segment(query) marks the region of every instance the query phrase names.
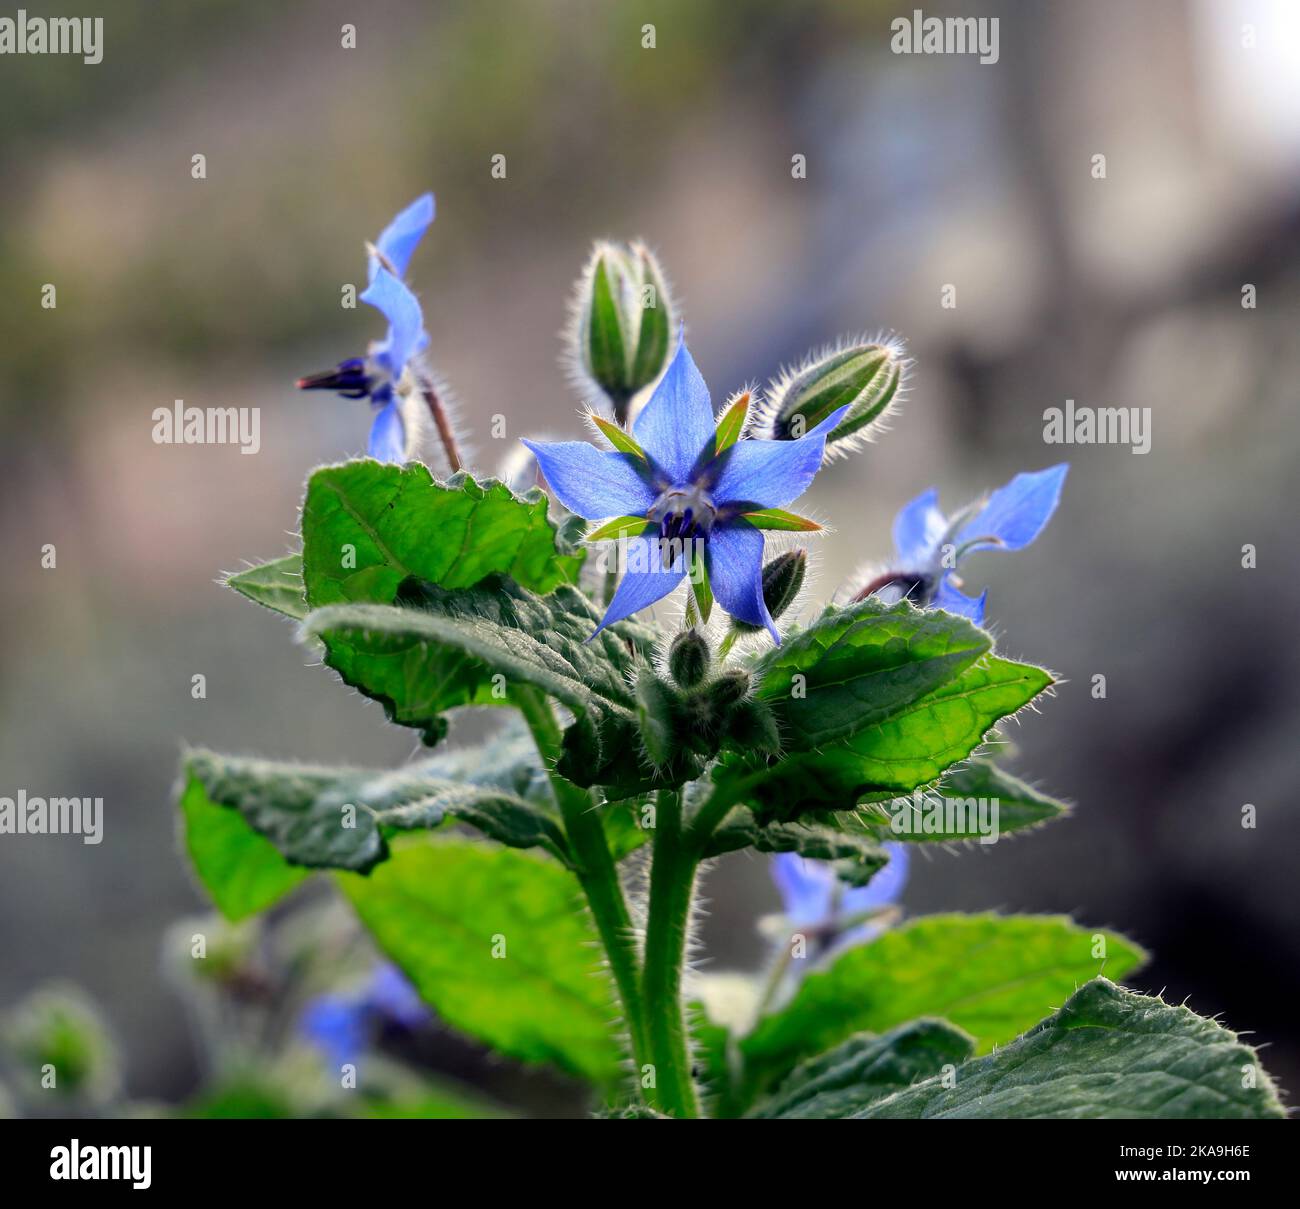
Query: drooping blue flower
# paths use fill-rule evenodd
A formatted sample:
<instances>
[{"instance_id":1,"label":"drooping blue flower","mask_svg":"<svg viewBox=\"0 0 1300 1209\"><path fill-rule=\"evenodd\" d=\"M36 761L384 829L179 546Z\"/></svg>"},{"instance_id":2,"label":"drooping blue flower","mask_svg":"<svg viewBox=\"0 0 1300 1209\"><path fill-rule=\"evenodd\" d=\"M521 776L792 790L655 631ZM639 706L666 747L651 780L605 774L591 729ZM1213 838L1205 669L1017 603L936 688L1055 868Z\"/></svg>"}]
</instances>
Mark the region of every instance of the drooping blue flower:
<instances>
[{"instance_id":1,"label":"drooping blue flower","mask_svg":"<svg viewBox=\"0 0 1300 1209\"><path fill-rule=\"evenodd\" d=\"M775 514L805 493L821 464L825 439L848 408L840 408L798 440L741 439L736 407L748 406L745 395L724 415L725 424L716 427L709 391L683 340L679 340L676 356L628 433L598 420L620 448L605 451L585 442L525 443L560 502L577 515L592 521L620 518L628 524L607 526L589 536L620 534L624 544L624 575L597 631L661 600L689 574L704 575L721 608L733 617L768 630L776 642L781 641L762 595L764 528L818 528L787 513Z\"/></svg>"},{"instance_id":2,"label":"drooping blue flower","mask_svg":"<svg viewBox=\"0 0 1300 1209\"><path fill-rule=\"evenodd\" d=\"M408 442L397 386L409 362L429 343L418 299L401 280L414 250L434 216L434 196L427 193L398 214L369 248L368 287L359 298L382 313L389 324L385 338L371 343L366 356L346 359L331 370L298 379L299 389L329 389L349 398L370 398L374 414L368 447L369 455L383 461L404 461Z\"/></svg>"},{"instance_id":3,"label":"drooping blue flower","mask_svg":"<svg viewBox=\"0 0 1300 1209\"><path fill-rule=\"evenodd\" d=\"M410 1031L430 1020L429 1010L410 983L394 965L382 963L376 966L364 987L353 993L331 993L315 997L304 1008L299 1025L302 1036L322 1051L335 1067L355 1061L385 1025L391 1024Z\"/></svg>"},{"instance_id":4,"label":"drooping blue flower","mask_svg":"<svg viewBox=\"0 0 1300 1209\"><path fill-rule=\"evenodd\" d=\"M897 585L918 605L929 605L966 617L979 624L983 621L987 592L973 598L959 590L956 570L968 554L981 549L1019 550L1030 544L1044 529L1057 506L1069 464L1059 464L1041 471L1016 475L1011 481L950 517L939 510L937 490L931 487L899 510L892 529L898 566L869 585L859 596ZM951 550L951 557L945 559L945 549Z\"/></svg>"},{"instance_id":5,"label":"drooping blue flower","mask_svg":"<svg viewBox=\"0 0 1300 1209\"><path fill-rule=\"evenodd\" d=\"M372 284L380 267L387 268L395 277L403 278L413 252L435 217L435 200L432 193L425 193L400 212L385 228L372 247L369 259L369 280Z\"/></svg>"},{"instance_id":6,"label":"drooping blue flower","mask_svg":"<svg viewBox=\"0 0 1300 1209\"><path fill-rule=\"evenodd\" d=\"M859 919L864 913L891 905L897 901L907 881L910 857L906 843L888 842L884 845L890 860L864 887L849 887L839 880L833 867L825 862L806 859L793 853L779 854L772 859L772 874L783 901L783 913L788 923L813 935L821 952L868 938L875 933L871 922Z\"/></svg>"}]
</instances>

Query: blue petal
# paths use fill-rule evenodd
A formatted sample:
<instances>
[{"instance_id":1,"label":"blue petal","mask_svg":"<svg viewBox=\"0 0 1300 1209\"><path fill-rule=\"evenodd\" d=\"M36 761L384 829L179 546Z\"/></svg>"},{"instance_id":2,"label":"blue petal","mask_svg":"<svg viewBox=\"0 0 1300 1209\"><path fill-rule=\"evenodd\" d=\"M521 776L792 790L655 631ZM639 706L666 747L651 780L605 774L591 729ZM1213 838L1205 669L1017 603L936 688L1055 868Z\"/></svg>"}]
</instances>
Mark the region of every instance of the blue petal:
<instances>
[{"instance_id":1,"label":"blue petal","mask_svg":"<svg viewBox=\"0 0 1300 1209\"><path fill-rule=\"evenodd\" d=\"M958 547L984 537L997 538L996 542L977 541L971 549L994 548L1006 550L1019 550L1031 543L1045 527L1056 508L1069 464L1060 464L1039 472L1018 474L1007 484L993 492L984 508L963 526L956 539Z\"/></svg>"},{"instance_id":2,"label":"blue petal","mask_svg":"<svg viewBox=\"0 0 1300 1209\"><path fill-rule=\"evenodd\" d=\"M370 1020L364 1005L358 1000L337 995L324 995L310 1001L304 1009L299 1028L302 1036L323 1051L337 1066L347 1062L354 1062L369 1042Z\"/></svg>"},{"instance_id":3,"label":"blue petal","mask_svg":"<svg viewBox=\"0 0 1300 1209\"><path fill-rule=\"evenodd\" d=\"M370 456L380 461L400 463L406 461L406 445L405 430L399 407L394 397L375 413L369 438L368 451Z\"/></svg>"},{"instance_id":4,"label":"blue petal","mask_svg":"<svg viewBox=\"0 0 1300 1209\"><path fill-rule=\"evenodd\" d=\"M415 1028L429 1020L431 1013L410 982L395 965L382 963L375 968L366 992L366 1002L371 1009L384 1017L410 1029Z\"/></svg>"},{"instance_id":5,"label":"blue petal","mask_svg":"<svg viewBox=\"0 0 1300 1209\"><path fill-rule=\"evenodd\" d=\"M983 623L987 594L986 590L978 597L970 597L959 591L949 583L949 577L944 575L931 603L934 607L969 619L978 625Z\"/></svg>"},{"instance_id":6,"label":"blue petal","mask_svg":"<svg viewBox=\"0 0 1300 1209\"><path fill-rule=\"evenodd\" d=\"M943 535L947 522L938 507L938 494L936 488L930 488L904 506L897 514L893 527L893 538L897 555L905 568L918 569L927 565Z\"/></svg>"},{"instance_id":7,"label":"blue petal","mask_svg":"<svg viewBox=\"0 0 1300 1209\"><path fill-rule=\"evenodd\" d=\"M423 331L423 318L419 303L415 296L405 285L386 270L381 268L368 288L361 296L361 300L381 311L390 324L386 340L373 347L371 353L395 379L399 377L407 361L426 341Z\"/></svg>"},{"instance_id":8,"label":"blue petal","mask_svg":"<svg viewBox=\"0 0 1300 1209\"><path fill-rule=\"evenodd\" d=\"M825 921L829 913L836 878L833 869L821 862L808 860L793 853L782 853L775 856L772 862L772 875L782 897L784 914L791 924L805 926L817 925Z\"/></svg>"},{"instance_id":9,"label":"blue petal","mask_svg":"<svg viewBox=\"0 0 1300 1209\"><path fill-rule=\"evenodd\" d=\"M679 332L677 352L667 371L634 422L632 433L642 448L676 487L689 483L697 460L713 438L715 425L708 389Z\"/></svg>"},{"instance_id":10,"label":"blue petal","mask_svg":"<svg viewBox=\"0 0 1300 1209\"><path fill-rule=\"evenodd\" d=\"M846 889L841 900L840 909L843 915L850 915L893 904L897 901L908 879L910 856L906 843L889 842L884 845L890 858L887 864L875 874L866 886Z\"/></svg>"},{"instance_id":11,"label":"blue petal","mask_svg":"<svg viewBox=\"0 0 1300 1209\"><path fill-rule=\"evenodd\" d=\"M721 456L715 468L712 493L719 506L744 503L760 509L784 507L803 495L821 466L826 436L835 428L848 410L846 406L835 411L801 438L794 440L772 440L750 439L739 441Z\"/></svg>"},{"instance_id":12,"label":"blue petal","mask_svg":"<svg viewBox=\"0 0 1300 1209\"><path fill-rule=\"evenodd\" d=\"M581 517L592 520L625 515L645 515L654 503L655 493L643 478L636 459L631 455L598 449L585 442L542 443L524 440L523 444L534 454L549 485L564 506Z\"/></svg>"},{"instance_id":13,"label":"blue petal","mask_svg":"<svg viewBox=\"0 0 1300 1209\"><path fill-rule=\"evenodd\" d=\"M376 240L375 246L394 267L398 276L404 276L413 251L434 219L435 213L435 200L432 193L427 193L418 198L392 220ZM373 282L382 265L377 257L371 255L369 262L369 281Z\"/></svg>"},{"instance_id":14,"label":"blue petal","mask_svg":"<svg viewBox=\"0 0 1300 1209\"><path fill-rule=\"evenodd\" d=\"M681 555L679 545L673 547L673 561L670 569L665 569L661 557L662 549L658 536L630 538L622 547L626 552L626 569L604 617L592 637L608 626L652 605L673 590L686 576L685 562Z\"/></svg>"},{"instance_id":15,"label":"blue petal","mask_svg":"<svg viewBox=\"0 0 1300 1209\"><path fill-rule=\"evenodd\" d=\"M764 534L741 520L731 524L720 524L709 534L705 549L711 589L721 607L731 616L752 625L765 627L779 646L780 638L763 597L762 568Z\"/></svg>"}]
</instances>

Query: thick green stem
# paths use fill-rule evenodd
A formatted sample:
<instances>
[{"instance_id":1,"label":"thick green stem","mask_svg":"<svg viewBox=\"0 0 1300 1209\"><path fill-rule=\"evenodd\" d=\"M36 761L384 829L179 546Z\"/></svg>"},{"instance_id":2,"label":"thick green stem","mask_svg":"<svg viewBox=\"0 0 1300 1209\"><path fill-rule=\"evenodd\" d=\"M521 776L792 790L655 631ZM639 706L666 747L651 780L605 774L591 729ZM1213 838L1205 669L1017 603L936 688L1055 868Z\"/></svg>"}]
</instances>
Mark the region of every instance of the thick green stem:
<instances>
[{"instance_id":1,"label":"thick green stem","mask_svg":"<svg viewBox=\"0 0 1300 1209\"><path fill-rule=\"evenodd\" d=\"M644 1005L655 1087L648 1090L648 1098L660 1111L678 1118L698 1117L700 1112L692 1073L688 1031L685 1020L681 992L689 916L699 852L688 843L683 830L682 795L677 791L663 790L658 794L645 956Z\"/></svg>"},{"instance_id":2,"label":"thick green stem","mask_svg":"<svg viewBox=\"0 0 1300 1209\"><path fill-rule=\"evenodd\" d=\"M605 950L622 1004L631 1040L632 1054L638 1071L652 1060L646 1036L636 938L620 880L591 794L551 771L559 755L562 735L548 701L538 692L530 687L517 689L511 694L525 717L547 770L559 805L580 881Z\"/></svg>"}]
</instances>

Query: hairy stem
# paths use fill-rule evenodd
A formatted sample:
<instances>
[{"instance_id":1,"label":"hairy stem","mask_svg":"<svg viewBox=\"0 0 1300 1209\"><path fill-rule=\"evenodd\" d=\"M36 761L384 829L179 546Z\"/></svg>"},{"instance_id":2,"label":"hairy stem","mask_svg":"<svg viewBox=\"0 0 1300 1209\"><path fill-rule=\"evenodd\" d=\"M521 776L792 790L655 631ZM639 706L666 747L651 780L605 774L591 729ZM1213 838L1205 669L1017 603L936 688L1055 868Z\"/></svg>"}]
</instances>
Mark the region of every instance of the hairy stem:
<instances>
[{"instance_id":1,"label":"hairy stem","mask_svg":"<svg viewBox=\"0 0 1300 1209\"><path fill-rule=\"evenodd\" d=\"M683 969L690 910L698 860L697 850L687 842L683 829L682 798L680 791L660 790L657 804L644 970L644 1003L651 1060L654 1064L655 1086L647 1096L661 1112L683 1119L701 1115L692 1074L688 1034L681 995Z\"/></svg>"},{"instance_id":2,"label":"hairy stem","mask_svg":"<svg viewBox=\"0 0 1300 1209\"><path fill-rule=\"evenodd\" d=\"M637 1070L650 1061L643 1011L636 935L618 874L591 794L552 771L560 753L562 734L549 703L534 687L515 688L512 694L530 728L554 790L577 867L576 871L602 942L621 999Z\"/></svg>"},{"instance_id":3,"label":"hairy stem","mask_svg":"<svg viewBox=\"0 0 1300 1209\"><path fill-rule=\"evenodd\" d=\"M463 466L454 431L444 405L431 379L423 374L420 377L420 387L422 395L430 411L448 461L451 474L459 472Z\"/></svg>"}]
</instances>

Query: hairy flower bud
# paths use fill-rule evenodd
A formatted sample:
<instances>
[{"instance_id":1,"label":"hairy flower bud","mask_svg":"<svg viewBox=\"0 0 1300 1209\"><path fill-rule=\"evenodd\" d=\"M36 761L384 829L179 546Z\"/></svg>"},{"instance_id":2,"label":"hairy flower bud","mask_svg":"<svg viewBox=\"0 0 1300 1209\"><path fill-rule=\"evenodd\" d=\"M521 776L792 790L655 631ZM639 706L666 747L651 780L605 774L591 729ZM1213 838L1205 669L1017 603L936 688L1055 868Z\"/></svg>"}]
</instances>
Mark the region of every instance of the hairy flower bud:
<instances>
[{"instance_id":1,"label":"hairy flower bud","mask_svg":"<svg viewBox=\"0 0 1300 1209\"><path fill-rule=\"evenodd\" d=\"M739 701L728 718L727 735L740 749L767 755L776 754L780 748L779 732L771 710L765 703L752 700Z\"/></svg>"},{"instance_id":2,"label":"hairy flower bud","mask_svg":"<svg viewBox=\"0 0 1300 1209\"><path fill-rule=\"evenodd\" d=\"M750 688L750 678L747 672L737 669L733 669L723 673L709 684L702 692L714 717L726 713L746 696Z\"/></svg>"},{"instance_id":3,"label":"hairy flower bud","mask_svg":"<svg viewBox=\"0 0 1300 1209\"><path fill-rule=\"evenodd\" d=\"M801 547L786 552L764 565L762 573L763 595L770 616L775 620L788 610L797 597L804 583L807 567L807 551ZM756 632L760 627L732 619L733 628L743 633Z\"/></svg>"},{"instance_id":4,"label":"hairy flower bud","mask_svg":"<svg viewBox=\"0 0 1300 1209\"><path fill-rule=\"evenodd\" d=\"M640 242L624 245L597 243L577 284L575 323L571 336L573 358L583 377L596 385L609 399L619 424L627 421L630 399L658 379L668 364L674 323L672 305L664 276L653 254Z\"/></svg>"},{"instance_id":5,"label":"hairy flower bud","mask_svg":"<svg viewBox=\"0 0 1300 1209\"><path fill-rule=\"evenodd\" d=\"M798 367L771 384L763 420L764 435L774 440L798 439L839 408L848 405L850 409L826 439L825 460L853 451L872 437L899 397L907 364L900 343L854 342L811 355Z\"/></svg>"},{"instance_id":6,"label":"hairy flower bud","mask_svg":"<svg viewBox=\"0 0 1300 1209\"><path fill-rule=\"evenodd\" d=\"M674 640L668 654L668 667L674 682L683 689L693 689L702 682L709 669L711 654L708 643L698 631L692 628L680 632Z\"/></svg>"},{"instance_id":7,"label":"hairy flower bud","mask_svg":"<svg viewBox=\"0 0 1300 1209\"><path fill-rule=\"evenodd\" d=\"M678 734L679 700L671 687L646 668L638 678L636 685L636 697L641 736L646 755L657 768L667 767L681 751Z\"/></svg>"}]
</instances>

